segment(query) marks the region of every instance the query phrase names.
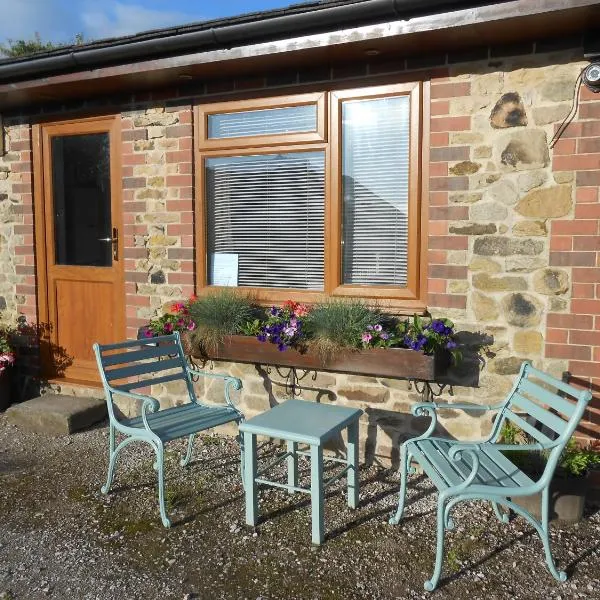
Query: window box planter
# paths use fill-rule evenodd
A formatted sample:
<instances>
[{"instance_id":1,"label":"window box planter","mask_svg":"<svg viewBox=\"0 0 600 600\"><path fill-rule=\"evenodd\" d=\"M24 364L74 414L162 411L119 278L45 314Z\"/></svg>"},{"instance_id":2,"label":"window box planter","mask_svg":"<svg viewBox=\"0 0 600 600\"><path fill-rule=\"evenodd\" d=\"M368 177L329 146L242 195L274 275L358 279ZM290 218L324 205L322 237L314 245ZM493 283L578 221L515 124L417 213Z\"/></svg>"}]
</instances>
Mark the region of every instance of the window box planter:
<instances>
[{"instance_id":1,"label":"window box planter","mask_svg":"<svg viewBox=\"0 0 600 600\"><path fill-rule=\"evenodd\" d=\"M222 345L208 357L214 360L259 364L315 370L395 378L408 378L423 381L432 381L449 366L445 356L428 356L412 350L400 348L372 348L342 353L326 363L322 362L317 354L290 349L279 351L276 345L259 341L252 336L228 335Z\"/></svg>"}]
</instances>

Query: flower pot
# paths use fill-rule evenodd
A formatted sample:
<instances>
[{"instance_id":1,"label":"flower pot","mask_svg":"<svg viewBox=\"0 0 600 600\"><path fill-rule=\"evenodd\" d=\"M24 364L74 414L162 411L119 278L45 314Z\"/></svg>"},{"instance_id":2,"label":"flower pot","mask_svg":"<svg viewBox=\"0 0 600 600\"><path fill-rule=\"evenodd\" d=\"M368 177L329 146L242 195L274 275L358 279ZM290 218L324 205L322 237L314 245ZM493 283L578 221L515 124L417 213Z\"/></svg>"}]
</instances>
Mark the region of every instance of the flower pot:
<instances>
[{"instance_id":1,"label":"flower pot","mask_svg":"<svg viewBox=\"0 0 600 600\"><path fill-rule=\"evenodd\" d=\"M550 485L550 493L549 508L550 520L568 523L575 523L582 519L588 485L588 475L579 477L565 477L555 476ZM530 496L513 498L514 502L527 510L537 519L541 519L541 493Z\"/></svg>"},{"instance_id":2,"label":"flower pot","mask_svg":"<svg viewBox=\"0 0 600 600\"><path fill-rule=\"evenodd\" d=\"M6 368L0 375L0 411L6 410L10 406L11 402L11 377L10 368Z\"/></svg>"},{"instance_id":3,"label":"flower pot","mask_svg":"<svg viewBox=\"0 0 600 600\"><path fill-rule=\"evenodd\" d=\"M252 336L228 335L224 342L208 357L216 360L293 367L310 370L326 371L394 378L409 378L432 382L436 376L436 364L435 357L404 348L372 348L341 353L325 363L314 353L288 349L280 352L275 344L259 341Z\"/></svg>"}]
</instances>

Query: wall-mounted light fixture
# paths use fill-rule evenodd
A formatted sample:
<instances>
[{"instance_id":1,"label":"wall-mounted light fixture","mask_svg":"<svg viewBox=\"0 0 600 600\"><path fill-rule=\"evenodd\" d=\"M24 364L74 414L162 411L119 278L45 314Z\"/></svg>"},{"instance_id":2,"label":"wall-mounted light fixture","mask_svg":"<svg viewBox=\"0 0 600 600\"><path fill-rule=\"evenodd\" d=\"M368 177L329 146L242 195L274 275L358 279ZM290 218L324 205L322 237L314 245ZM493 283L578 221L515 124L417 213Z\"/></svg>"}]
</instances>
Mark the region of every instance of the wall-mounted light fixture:
<instances>
[{"instance_id":1,"label":"wall-mounted light fixture","mask_svg":"<svg viewBox=\"0 0 600 600\"><path fill-rule=\"evenodd\" d=\"M597 93L600 92L600 61L596 60L586 67L583 72L582 76L582 80L585 86L593 92Z\"/></svg>"}]
</instances>

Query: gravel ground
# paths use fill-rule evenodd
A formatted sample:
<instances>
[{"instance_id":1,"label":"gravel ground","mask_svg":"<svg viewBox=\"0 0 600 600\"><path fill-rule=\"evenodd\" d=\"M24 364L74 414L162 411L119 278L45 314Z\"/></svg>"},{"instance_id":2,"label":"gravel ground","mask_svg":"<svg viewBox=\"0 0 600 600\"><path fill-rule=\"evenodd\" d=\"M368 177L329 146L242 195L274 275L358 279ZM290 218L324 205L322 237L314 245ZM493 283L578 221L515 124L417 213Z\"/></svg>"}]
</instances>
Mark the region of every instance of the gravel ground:
<instances>
[{"instance_id":1,"label":"gravel ground","mask_svg":"<svg viewBox=\"0 0 600 600\"><path fill-rule=\"evenodd\" d=\"M553 580L545 566L541 542L525 522L515 518L509 527L498 523L488 505L464 503L454 512L457 529L447 535L447 549L443 580L432 596L423 592L423 583L432 573L435 543L435 492L423 476L412 477L404 522L394 528L386 523L396 504L398 474L377 466L361 467L361 503L355 512L346 507L343 482L328 489L325 513L327 540L319 549L310 546L310 506L307 496L269 488L260 493L263 520L255 530L244 526L244 503L238 475L239 453L234 440L209 435L201 436L196 443L195 461L185 470L176 464L184 444L176 442L170 444L166 468L169 511L174 526L168 531L159 524L152 452L144 445L131 446L122 453L112 494L104 496L98 491L105 478L108 430L104 426L68 437L54 438L17 431L0 413L0 600L74 599L262 599L438 598L442 599L571 598L600 598L600 512L590 507L582 524L553 528L552 539L556 559L571 576L564 585ZM260 454L265 461L279 449L275 444L264 444ZM300 463L305 486L309 464Z\"/></svg>"}]
</instances>

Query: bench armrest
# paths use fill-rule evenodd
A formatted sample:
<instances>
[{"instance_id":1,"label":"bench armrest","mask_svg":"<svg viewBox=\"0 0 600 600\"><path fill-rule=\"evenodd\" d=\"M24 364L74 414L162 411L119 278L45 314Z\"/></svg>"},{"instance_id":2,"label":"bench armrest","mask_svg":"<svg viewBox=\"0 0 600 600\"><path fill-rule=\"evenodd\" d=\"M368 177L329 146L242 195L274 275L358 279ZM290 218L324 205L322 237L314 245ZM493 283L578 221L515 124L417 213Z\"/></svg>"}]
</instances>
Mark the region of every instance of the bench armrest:
<instances>
[{"instance_id":1,"label":"bench armrest","mask_svg":"<svg viewBox=\"0 0 600 600\"><path fill-rule=\"evenodd\" d=\"M240 379L229 375L197 370L198 369L187 368L188 375L207 377L220 379L224 380L224 394L226 403L237 411L239 411L230 397L230 390L241 390L243 386Z\"/></svg>"},{"instance_id":2,"label":"bench armrest","mask_svg":"<svg viewBox=\"0 0 600 600\"><path fill-rule=\"evenodd\" d=\"M111 394L111 402L112 400L112 396L117 395L131 398L138 401L142 402L141 413L142 420L144 424L145 429L153 435L155 435L150 426L147 420L148 414L158 412L160 408L160 403L153 397L132 392L117 389L107 384L107 387ZM111 417L122 427L127 427L121 424L120 424L113 411L111 411Z\"/></svg>"}]
</instances>

